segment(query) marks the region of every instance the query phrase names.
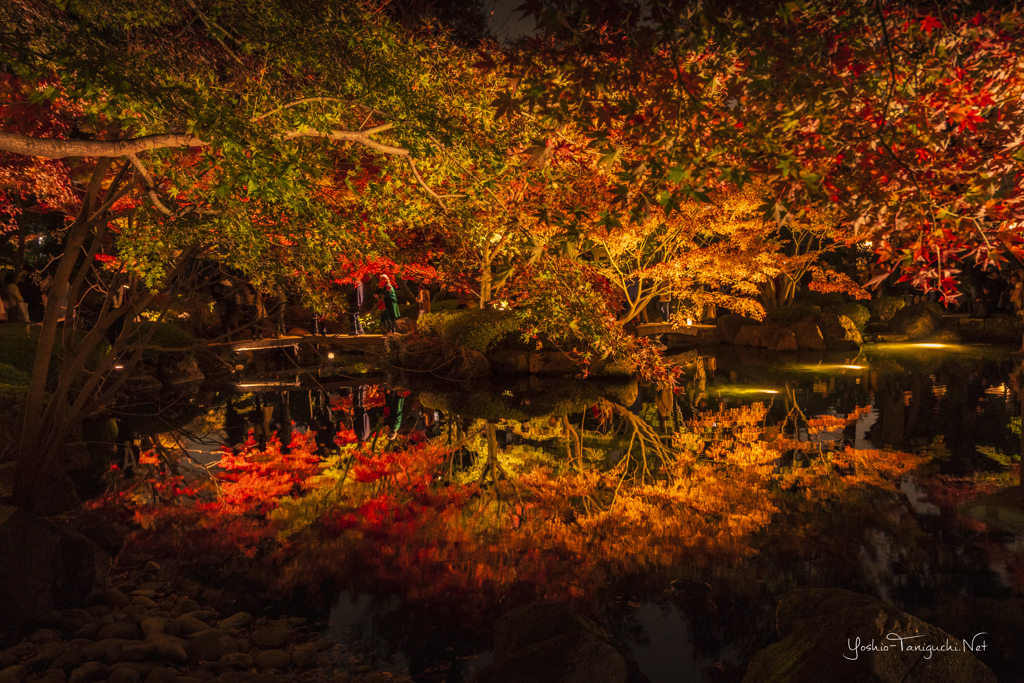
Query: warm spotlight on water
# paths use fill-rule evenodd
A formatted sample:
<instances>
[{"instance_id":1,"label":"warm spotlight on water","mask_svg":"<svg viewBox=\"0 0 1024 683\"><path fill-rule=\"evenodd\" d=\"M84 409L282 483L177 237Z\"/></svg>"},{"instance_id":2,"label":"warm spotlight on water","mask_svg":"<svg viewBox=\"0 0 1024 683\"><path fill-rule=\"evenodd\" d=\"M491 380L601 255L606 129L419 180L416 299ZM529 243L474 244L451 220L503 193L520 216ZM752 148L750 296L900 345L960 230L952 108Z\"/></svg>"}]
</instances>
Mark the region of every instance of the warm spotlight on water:
<instances>
[{"instance_id":1,"label":"warm spotlight on water","mask_svg":"<svg viewBox=\"0 0 1024 683\"><path fill-rule=\"evenodd\" d=\"M716 392L720 395L743 396L770 395L780 394L778 390L763 388L745 386L729 385L718 387Z\"/></svg>"},{"instance_id":2,"label":"warm spotlight on water","mask_svg":"<svg viewBox=\"0 0 1024 683\"><path fill-rule=\"evenodd\" d=\"M792 366L792 369L805 372L823 373L836 372L844 370L865 370L869 367L865 365L849 364L805 364Z\"/></svg>"}]
</instances>

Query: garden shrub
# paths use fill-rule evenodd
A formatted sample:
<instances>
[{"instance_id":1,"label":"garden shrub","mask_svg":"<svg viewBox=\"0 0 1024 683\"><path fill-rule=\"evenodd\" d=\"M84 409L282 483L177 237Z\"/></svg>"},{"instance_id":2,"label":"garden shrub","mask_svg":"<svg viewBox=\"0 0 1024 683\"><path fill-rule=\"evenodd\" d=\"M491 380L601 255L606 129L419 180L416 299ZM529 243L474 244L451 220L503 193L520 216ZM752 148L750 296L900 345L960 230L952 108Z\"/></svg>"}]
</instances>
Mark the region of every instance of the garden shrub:
<instances>
[{"instance_id":1,"label":"garden shrub","mask_svg":"<svg viewBox=\"0 0 1024 683\"><path fill-rule=\"evenodd\" d=\"M30 326L22 323L7 323L0 325L0 355L7 366L25 373L31 373L35 348L38 340L38 327L34 329Z\"/></svg>"},{"instance_id":2,"label":"garden shrub","mask_svg":"<svg viewBox=\"0 0 1024 683\"><path fill-rule=\"evenodd\" d=\"M37 325L27 325L23 323L7 323L0 326L0 356L8 367L30 376L41 327ZM63 354L62 337L58 333L50 362L47 380L47 389L53 389L56 384L57 371ZM109 350L109 345L103 340L86 361L86 368L95 368L103 357ZM83 330L77 330L76 335L80 337L87 333ZM0 383L7 381L0 377ZM13 382L18 385L23 382ZM29 379L25 379L26 385Z\"/></svg>"},{"instance_id":3,"label":"garden shrub","mask_svg":"<svg viewBox=\"0 0 1024 683\"><path fill-rule=\"evenodd\" d=\"M441 332L442 342L452 346L460 346L483 353L507 336L518 330L519 322L515 312L492 309L467 309L456 313L448 318Z\"/></svg>"},{"instance_id":4,"label":"garden shrub","mask_svg":"<svg viewBox=\"0 0 1024 683\"><path fill-rule=\"evenodd\" d=\"M797 293L794 303L798 305L819 306L824 309L835 309L844 304L846 300L843 294L836 292L830 292L826 293L809 290L804 290Z\"/></svg>"},{"instance_id":5,"label":"garden shrub","mask_svg":"<svg viewBox=\"0 0 1024 683\"><path fill-rule=\"evenodd\" d=\"M432 312L449 312L458 310L459 300L452 298L451 298L441 300L432 302L431 306Z\"/></svg>"},{"instance_id":6,"label":"garden shrub","mask_svg":"<svg viewBox=\"0 0 1024 683\"><path fill-rule=\"evenodd\" d=\"M27 386L29 382L29 373L20 370L11 365L4 363L0 363L0 385L23 385Z\"/></svg>"},{"instance_id":7,"label":"garden shrub","mask_svg":"<svg viewBox=\"0 0 1024 683\"><path fill-rule=\"evenodd\" d=\"M821 312L821 307L805 304L791 304L791 305L774 309L769 312L765 321L785 326L801 320L812 320L818 316Z\"/></svg>"},{"instance_id":8,"label":"garden shrub","mask_svg":"<svg viewBox=\"0 0 1024 683\"><path fill-rule=\"evenodd\" d=\"M519 322L517 315L512 311L492 309L466 309L447 312L433 312L422 317L418 324L418 332L424 336L438 336L447 346L459 346L484 353L506 337L518 330Z\"/></svg>"},{"instance_id":9,"label":"garden shrub","mask_svg":"<svg viewBox=\"0 0 1024 683\"><path fill-rule=\"evenodd\" d=\"M424 336L435 336L440 337L448 321L460 312L453 311L435 311L423 315L418 322L417 327L418 332Z\"/></svg>"},{"instance_id":10,"label":"garden shrub","mask_svg":"<svg viewBox=\"0 0 1024 683\"><path fill-rule=\"evenodd\" d=\"M143 360L170 360L183 358L191 354L197 343L195 339L191 334L175 323L169 322L155 322L143 321L138 323L129 343L141 343L152 329L152 335L146 345L150 346L161 347L161 350L151 349L143 350Z\"/></svg>"}]
</instances>

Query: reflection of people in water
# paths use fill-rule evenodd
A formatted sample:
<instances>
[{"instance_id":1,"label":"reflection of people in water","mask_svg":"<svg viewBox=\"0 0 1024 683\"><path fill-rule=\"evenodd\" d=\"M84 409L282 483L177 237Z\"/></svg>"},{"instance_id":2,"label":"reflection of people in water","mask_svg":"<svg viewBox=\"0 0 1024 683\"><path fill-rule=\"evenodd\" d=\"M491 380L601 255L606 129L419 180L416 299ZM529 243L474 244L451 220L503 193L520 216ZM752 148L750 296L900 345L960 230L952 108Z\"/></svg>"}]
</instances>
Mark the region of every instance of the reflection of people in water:
<instances>
[{"instance_id":1,"label":"reflection of people in water","mask_svg":"<svg viewBox=\"0 0 1024 683\"><path fill-rule=\"evenodd\" d=\"M399 392L392 389L387 389L385 396L385 402L387 413L387 427L389 430L389 440L395 440L402 425L405 397Z\"/></svg>"},{"instance_id":2,"label":"reflection of people in water","mask_svg":"<svg viewBox=\"0 0 1024 683\"><path fill-rule=\"evenodd\" d=\"M337 445L335 440L338 430L333 418L329 399L322 390L317 395L317 403L312 415L313 428L315 429L315 439L318 453L322 455L330 451L337 450Z\"/></svg>"},{"instance_id":3,"label":"reflection of people in water","mask_svg":"<svg viewBox=\"0 0 1024 683\"><path fill-rule=\"evenodd\" d=\"M271 427L271 421L273 413L273 406L264 404L262 394L256 394L255 398L256 410L256 414L259 420L254 429L258 450L265 452L270 435Z\"/></svg>"},{"instance_id":4,"label":"reflection of people in water","mask_svg":"<svg viewBox=\"0 0 1024 683\"><path fill-rule=\"evenodd\" d=\"M276 431L280 444L280 452L283 454L290 454L292 450L291 446L293 434L293 427L290 410L290 397L289 392L283 391L279 393L279 400L281 408L280 417L276 425Z\"/></svg>"},{"instance_id":5,"label":"reflection of people in water","mask_svg":"<svg viewBox=\"0 0 1024 683\"><path fill-rule=\"evenodd\" d=\"M225 445L230 448L237 454L240 450L246 436L246 423L244 418L237 410L233 399L229 398L226 408L224 429L225 435Z\"/></svg>"},{"instance_id":6,"label":"reflection of people in water","mask_svg":"<svg viewBox=\"0 0 1024 683\"><path fill-rule=\"evenodd\" d=\"M267 395L261 394L255 394L256 416L259 421L255 426L254 431L258 450L265 452L268 444L274 434L279 438L281 453L286 454L290 453L293 433L293 428L290 411L290 401L288 392L279 392L276 399L280 407L275 420L275 407Z\"/></svg>"},{"instance_id":7,"label":"reflection of people in water","mask_svg":"<svg viewBox=\"0 0 1024 683\"><path fill-rule=\"evenodd\" d=\"M357 442L361 445L367 441L371 432L371 424L370 417L365 408L365 399L366 385L359 385L355 390L352 396L353 414L353 428Z\"/></svg>"},{"instance_id":8,"label":"reflection of people in water","mask_svg":"<svg viewBox=\"0 0 1024 683\"><path fill-rule=\"evenodd\" d=\"M411 404L409 414L409 421L411 424L409 436L415 441L419 441L428 439L438 434L440 427L440 415L438 411L424 407L419 401L414 399Z\"/></svg>"}]
</instances>

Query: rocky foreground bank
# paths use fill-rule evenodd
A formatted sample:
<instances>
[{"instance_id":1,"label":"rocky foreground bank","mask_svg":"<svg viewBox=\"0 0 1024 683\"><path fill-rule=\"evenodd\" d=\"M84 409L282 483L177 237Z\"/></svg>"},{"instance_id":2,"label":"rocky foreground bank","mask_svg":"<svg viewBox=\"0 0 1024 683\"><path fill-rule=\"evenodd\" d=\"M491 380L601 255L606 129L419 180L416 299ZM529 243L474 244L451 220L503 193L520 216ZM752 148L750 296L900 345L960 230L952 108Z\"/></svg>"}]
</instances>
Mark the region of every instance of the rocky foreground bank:
<instances>
[{"instance_id":1,"label":"rocky foreground bank","mask_svg":"<svg viewBox=\"0 0 1024 683\"><path fill-rule=\"evenodd\" d=\"M89 596L82 606L51 611L40 623L40 627L16 645L0 651L0 683L43 681L50 683L208 683L276 683L296 680L337 683L411 683L410 679L387 672L374 671L356 653L310 629L304 618L258 618L244 611L225 615L187 595L182 587L164 579L160 566L151 562L145 566L112 574L110 586Z\"/></svg>"}]
</instances>

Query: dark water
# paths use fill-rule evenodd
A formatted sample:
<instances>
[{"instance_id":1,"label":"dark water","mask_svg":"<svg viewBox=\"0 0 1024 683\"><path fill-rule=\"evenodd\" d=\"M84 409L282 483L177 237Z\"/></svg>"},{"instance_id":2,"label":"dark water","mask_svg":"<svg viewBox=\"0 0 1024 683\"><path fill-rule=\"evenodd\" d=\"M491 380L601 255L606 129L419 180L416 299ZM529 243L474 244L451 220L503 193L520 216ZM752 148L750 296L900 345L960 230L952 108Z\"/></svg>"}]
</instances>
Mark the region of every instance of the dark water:
<instances>
[{"instance_id":1,"label":"dark water","mask_svg":"<svg viewBox=\"0 0 1024 683\"><path fill-rule=\"evenodd\" d=\"M363 402L369 442L383 448L394 430L399 438L450 443L453 432L490 421L511 479L527 474L528 465L515 462L516 448L528 446L553 458L568 459L573 451L564 438L552 439L565 417L576 431L591 468L611 468L623 458L623 440L611 435L635 418L649 425L649 447L657 441L671 451L691 449L698 461L727 457L762 442L791 445L778 451L753 495L772 500L771 518L724 537L694 535L648 543L608 536L606 543L625 541L622 563L607 561L616 553L594 548L595 572L588 559L538 537L534 550L549 557L551 581L571 581L574 561L589 581L576 593L552 585L551 593L597 620L651 681L739 681L755 651L776 640L774 609L781 596L795 587L840 587L880 597L959 636L986 630L998 644L984 659L1005 680L1019 680L1024 658L1020 631L1007 625L1020 612L1024 590L1024 535L985 525L958 512L958 505L983 493L1015 485L1020 438L1009 425L1021 412L1017 389L1020 362L1003 349L944 345L877 345L851 356L785 358L726 350L691 361L676 394L629 383L579 385L533 379L460 386L424 385L411 377L392 377L390 386L337 377L328 366L311 375L241 376L236 386L209 397L219 412L205 419L208 431L189 446L198 459L215 460L221 444L237 445L251 434L318 433L324 449L357 433L363 419L354 406ZM518 604L545 597L544 587L521 581L502 586L443 593L404 584L393 575L376 585L372 567L363 576L331 577L330 633L358 638L381 666L406 669L420 681L462 681L490 661L492 619ZM808 485L797 479L848 447L866 455L861 465L853 455ZM892 477L883 448L917 454L916 466ZM486 452L467 448L458 466L478 467ZM749 506L756 517L757 504L724 496L723 506ZM715 523L715 509L702 517L702 530Z\"/></svg>"}]
</instances>

